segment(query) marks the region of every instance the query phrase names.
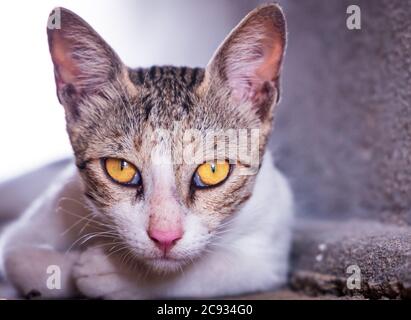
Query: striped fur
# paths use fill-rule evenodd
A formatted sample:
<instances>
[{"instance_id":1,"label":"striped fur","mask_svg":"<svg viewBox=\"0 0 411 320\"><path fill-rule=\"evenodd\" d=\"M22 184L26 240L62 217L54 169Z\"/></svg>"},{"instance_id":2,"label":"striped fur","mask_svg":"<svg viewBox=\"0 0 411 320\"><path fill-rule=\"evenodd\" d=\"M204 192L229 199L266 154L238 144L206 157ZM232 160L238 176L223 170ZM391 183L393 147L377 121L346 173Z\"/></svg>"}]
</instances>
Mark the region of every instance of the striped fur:
<instances>
[{"instance_id":1,"label":"striped fur","mask_svg":"<svg viewBox=\"0 0 411 320\"><path fill-rule=\"evenodd\" d=\"M48 30L51 57L54 64L58 97L65 110L67 127L77 166L77 173L62 177L0 241L1 265L9 279L26 295L33 289L47 297L72 297L75 288L88 297L121 298L202 297L269 289L285 282L292 210L292 198L286 181L274 167L269 155L264 156L267 140L271 131L275 105L278 100L281 63L285 46L285 20L277 5L266 5L251 12L222 44L206 68L163 66L133 69L125 66L117 55L91 27L79 17L66 9L61 9L61 29ZM215 160L230 160L231 166L227 179L211 188L197 188L192 180L199 164ZM106 157L124 159L140 170L142 184L134 187L120 185L108 177L103 164ZM57 293L48 290L41 281L44 267L53 260L64 261L64 280L71 288ZM153 223L164 228L176 226L184 232L168 253L160 250L149 233ZM248 139L236 141L235 147L241 151L232 160L224 143L242 130ZM28 251L35 262L30 273L38 275L34 282L27 280L24 260ZM256 150L256 171L246 158L249 150ZM62 250L79 250L74 255L62 255ZM99 243L99 247L93 247L90 238ZM68 205L60 202L65 198L71 199ZM75 229L71 224L74 209Z\"/></svg>"}]
</instances>

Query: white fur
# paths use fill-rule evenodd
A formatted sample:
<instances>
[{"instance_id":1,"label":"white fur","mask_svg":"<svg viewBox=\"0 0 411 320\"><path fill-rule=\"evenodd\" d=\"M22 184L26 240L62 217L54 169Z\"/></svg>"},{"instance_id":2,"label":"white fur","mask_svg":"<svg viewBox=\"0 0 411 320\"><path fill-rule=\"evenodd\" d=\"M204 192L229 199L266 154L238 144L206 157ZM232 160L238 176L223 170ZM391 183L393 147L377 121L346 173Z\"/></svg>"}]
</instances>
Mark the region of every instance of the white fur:
<instances>
[{"instance_id":1,"label":"white fur","mask_svg":"<svg viewBox=\"0 0 411 320\"><path fill-rule=\"evenodd\" d=\"M38 273L39 277L45 274L44 263L39 265L38 270L33 270L35 264L26 260L28 247L32 250L31 259L44 258L45 248L59 254L61 259L77 257L73 252L81 251L75 264L69 263L65 264L65 274L70 274L80 292L89 297L120 298L130 299L137 298L210 297L222 296L274 289L285 282L288 266L288 257L293 207L292 196L287 182L280 172L274 167L271 157L267 152L257 179L253 194L244 207L232 217L227 230L217 239L212 239L207 252L203 252L195 261L176 274L171 275L141 274L138 269L128 269L125 263L108 257L101 248L91 246L87 248L73 247L68 255L66 252L78 238L76 228L67 232L79 218L86 215L85 203L81 195L81 181L72 168L58 179L41 198L34 203L20 219L6 230L0 240L0 260L1 270L15 286L26 294L32 289L40 290L44 297L56 297L55 292L48 292L46 287L39 287L38 279L31 279L10 271L17 265L22 266L19 272L23 273L28 270L33 274ZM189 215L185 221L185 237L176 246L176 258L179 254L179 246L188 248L195 253L197 249L201 252L202 243L196 244L196 237L203 235L204 242L206 230L197 216ZM69 297L74 294L72 289L63 288L57 297ZM141 236L135 239L141 240L145 232L141 229ZM123 222L132 219L125 214ZM131 208L123 209L123 212L130 212ZM140 225L144 226L144 222L140 221ZM61 201L68 198L73 200Z\"/></svg>"}]
</instances>

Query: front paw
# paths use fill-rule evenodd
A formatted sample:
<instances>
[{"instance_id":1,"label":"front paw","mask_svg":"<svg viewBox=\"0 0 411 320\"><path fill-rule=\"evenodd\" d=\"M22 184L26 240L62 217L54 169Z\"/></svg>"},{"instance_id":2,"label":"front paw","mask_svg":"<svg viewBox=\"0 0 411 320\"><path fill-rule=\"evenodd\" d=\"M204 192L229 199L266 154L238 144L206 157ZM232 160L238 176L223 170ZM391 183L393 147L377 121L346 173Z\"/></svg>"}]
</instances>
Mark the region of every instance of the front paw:
<instances>
[{"instance_id":1,"label":"front paw","mask_svg":"<svg viewBox=\"0 0 411 320\"><path fill-rule=\"evenodd\" d=\"M88 298L116 299L117 298L134 298L137 287L132 273L125 268L122 264L113 257L109 256L101 247L90 247L81 254L73 269L73 274L78 290Z\"/></svg>"},{"instance_id":2,"label":"front paw","mask_svg":"<svg viewBox=\"0 0 411 320\"><path fill-rule=\"evenodd\" d=\"M78 253L74 252L65 254L49 249L37 247L22 247L11 250L6 256L5 261L5 269L8 281L19 291L20 295L29 299L44 298L71 298L78 295L71 277L73 263L78 259Z\"/></svg>"}]
</instances>

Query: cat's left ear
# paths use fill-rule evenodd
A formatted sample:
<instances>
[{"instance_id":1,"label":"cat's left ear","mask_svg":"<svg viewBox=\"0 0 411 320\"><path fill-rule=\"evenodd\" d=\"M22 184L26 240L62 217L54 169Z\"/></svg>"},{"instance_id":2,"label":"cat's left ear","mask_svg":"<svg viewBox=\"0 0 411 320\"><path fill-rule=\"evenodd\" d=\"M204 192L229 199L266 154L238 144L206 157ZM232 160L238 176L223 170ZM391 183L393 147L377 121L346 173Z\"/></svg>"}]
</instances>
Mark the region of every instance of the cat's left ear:
<instances>
[{"instance_id":1,"label":"cat's left ear","mask_svg":"<svg viewBox=\"0 0 411 320\"><path fill-rule=\"evenodd\" d=\"M85 93L90 94L99 90L101 86L110 81L120 73L123 65L114 51L98 34L91 26L76 14L64 8L55 8L50 16L59 19L59 23L54 26L48 25L47 30L50 52L54 67L57 92L60 102L64 104L68 98L72 99Z\"/></svg>"},{"instance_id":2,"label":"cat's left ear","mask_svg":"<svg viewBox=\"0 0 411 320\"><path fill-rule=\"evenodd\" d=\"M211 84L215 79L224 86L228 86L232 98L239 104L250 102L261 116L264 110L257 110L261 108L266 109L267 105L271 105L279 96L279 80L281 65L286 44L286 28L285 19L280 7L274 4L270 4L258 8L249 13L229 35L220 46L210 62L206 70L206 76Z\"/></svg>"}]
</instances>

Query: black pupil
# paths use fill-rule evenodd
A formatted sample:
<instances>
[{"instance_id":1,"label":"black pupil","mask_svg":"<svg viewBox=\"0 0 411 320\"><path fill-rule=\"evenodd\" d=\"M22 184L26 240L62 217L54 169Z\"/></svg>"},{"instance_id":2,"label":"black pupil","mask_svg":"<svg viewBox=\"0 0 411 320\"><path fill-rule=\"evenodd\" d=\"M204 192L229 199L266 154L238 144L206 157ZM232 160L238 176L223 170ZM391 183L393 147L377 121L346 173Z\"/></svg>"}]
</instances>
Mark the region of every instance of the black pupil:
<instances>
[{"instance_id":1,"label":"black pupil","mask_svg":"<svg viewBox=\"0 0 411 320\"><path fill-rule=\"evenodd\" d=\"M211 169L213 173L215 173L216 167L214 163L212 164L211 165Z\"/></svg>"}]
</instances>

